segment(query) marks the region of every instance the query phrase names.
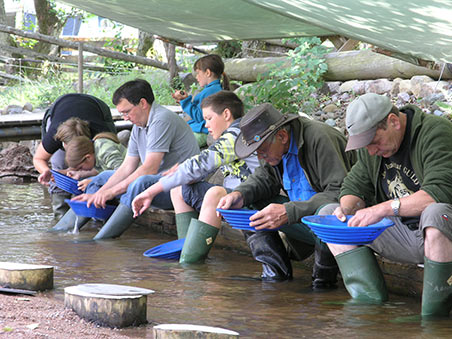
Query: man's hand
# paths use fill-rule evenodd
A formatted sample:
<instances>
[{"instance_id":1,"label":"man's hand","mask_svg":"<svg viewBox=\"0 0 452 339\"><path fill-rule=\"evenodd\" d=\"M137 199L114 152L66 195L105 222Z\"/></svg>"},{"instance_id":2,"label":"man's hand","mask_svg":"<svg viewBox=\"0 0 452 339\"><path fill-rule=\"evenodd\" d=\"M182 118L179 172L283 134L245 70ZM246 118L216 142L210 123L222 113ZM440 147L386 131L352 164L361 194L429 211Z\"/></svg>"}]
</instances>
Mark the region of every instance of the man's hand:
<instances>
[{"instance_id":1,"label":"man's hand","mask_svg":"<svg viewBox=\"0 0 452 339\"><path fill-rule=\"evenodd\" d=\"M267 229L276 229L287 223L288 221L286 210L283 204L278 204L272 203L260 211L250 217L250 226L254 227L258 230Z\"/></svg>"},{"instance_id":2,"label":"man's hand","mask_svg":"<svg viewBox=\"0 0 452 339\"><path fill-rule=\"evenodd\" d=\"M106 202L114 198L115 196L111 192L109 189L102 191L100 190L94 194L83 194L75 197L71 200L82 201L86 201L87 203L87 207L90 207L93 203L96 208L105 208L106 206Z\"/></svg>"},{"instance_id":3,"label":"man's hand","mask_svg":"<svg viewBox=\"0 0 452 339\"><path fill-rule=\"evenodd\" d=\"M381 211L380 204L373 206L358 210L355 214L348 222L348 226L355 227L362 227L377 223L386 215Z\"/></svg>"},{"instance_id":4,"label":"man's hand","mask_svg":"<svg viewBox=\"0 0 452 339\"><path fill-rule=\"evenodd\" d=\"M52 175L50 169L46 169L48 170L44 170L38 177L38 182L43 185L48 186L50 185L50 181L52 177Z\"/></svg>"},{"instance_id":5,"label":"man's hand","mask_svg":"<svg viewBox=\"0 0 452 339\"><path fill-rule=\"evenodd\" d=\"M381 213L380 208L379 210L379 205L375 205L367 208L357 210L352 218L348 222L348 227L363 227L379 222L385 215ZM337 207L333 213L340 221L345 222L346 220L346 214L351 214L344 211L341 207Z\"/></svg>"},{"instance_id":6,"label":"man's hand","mask_svg":"<svg viewBox=\"0 0 452 339\"><path fill-rule=\"evenodd\" d=\"M240 192L234 191L221 198L217 206L217 208L224 209L238 209L243 207L243 198ZM221 213L217 212L217 216L219 217Z\"/></svg>"},{"instance_id":7,"label":"man's hand","mask_svg":"<svg viewBox=\"0 0 452 339\"><path fill-rule=\"evenodd\" d=\"M340 206L338 207L334 210L333 215L335 215L341 222L345 222L346 220L346 216L344 212Z\"/></svg>"},{"instance_id":8,"label":"man's hand","mask_svg":"<svg viewBox=\"0 0 452 339\"><path fill-rule=\"evenodd\" d=\"M144 191L135 197L132 202L133 217L135 218L142 214L145 210L149 208L152 202L153 198L153 197L149 196L146 191Z\"/></svg>"}]
</instances>

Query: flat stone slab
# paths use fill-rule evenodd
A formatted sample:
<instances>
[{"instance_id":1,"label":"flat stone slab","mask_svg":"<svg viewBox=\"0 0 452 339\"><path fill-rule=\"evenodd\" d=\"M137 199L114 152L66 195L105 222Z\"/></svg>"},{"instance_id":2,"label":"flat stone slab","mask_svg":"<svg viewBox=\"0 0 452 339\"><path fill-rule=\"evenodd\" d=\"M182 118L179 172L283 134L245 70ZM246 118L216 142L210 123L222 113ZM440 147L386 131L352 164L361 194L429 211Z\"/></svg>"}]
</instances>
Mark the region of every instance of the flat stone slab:
<instances>
[{"instance_id":1,"label":"flat stone slab","mask_svg":"<svg viewBox=\"0 0 452 339\"><path fill-rule=\"evenodd\" d=\"M81 296L103 298L111 298L120 297L118 298L137 297L147 295L155 293L155 291L143 288L122 285L110 284L88 283L90 284L82 284L74 286L64 288L65 293L78 295Z\"/></svg>"},{"instance_id":2,"label":"flat stone slab","mask_svg":"<svg viewBox=\"0 0 452 339\"><path fill-rule=\"evenodd\" d=\"M153 333L155 339L189 339L193 338L200 339L198 338L220 339L238 338L240 333L222 328L214 327L197 325L185 324L162 324L153 327Z\"/></svg>"},{"instance_id":3,"label":"flat stone slab","mask_svg":"<svg viewBox=\"0 0 452 339\"><path fill-rule=\"evenodd\" d=\"M94 283L90 284L83 284L75 286L71 286L64 289L65 293L65 307L70 308L76 312L79 316L87 320L103 326L118 328L130 326L137 326L147 322L146 314L147 306L147 295L154 293L153 290L129 286L110 284L101 284Z\"/></svg>"},{"instance_id":4,"label":"flat stone slab","mask_svg":"<svg viewBox=\"0 0 452 339\"><path fill-rule=\"evenodd\" d=\"M0 286L2 286L17 289L36 291L41 291L53 288L53 278L54 266L17 263L7 262L0 262Z\"/></svg>"}]
</instances>

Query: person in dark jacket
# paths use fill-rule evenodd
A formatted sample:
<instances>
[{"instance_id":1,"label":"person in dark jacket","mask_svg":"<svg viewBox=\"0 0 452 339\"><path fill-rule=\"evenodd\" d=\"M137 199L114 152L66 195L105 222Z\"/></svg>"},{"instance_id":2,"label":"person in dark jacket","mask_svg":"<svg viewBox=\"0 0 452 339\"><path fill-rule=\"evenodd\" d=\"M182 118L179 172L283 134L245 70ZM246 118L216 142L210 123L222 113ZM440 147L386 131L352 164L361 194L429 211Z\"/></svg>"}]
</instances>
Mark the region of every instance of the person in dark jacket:
<instances>
[{"instance_id":1,"label":"person in dark jacket","mask_svg":"<svg viewBox=\"0 0 452 339\"><path fill-rule=\"evenodd\" d=\"M410 105L397 109L386 96L369 93L358 98L347 107L346 126L350 136L347 145L347 150L359 149L357 163L344 180L340 195L340 206L325 206L320 213L333 212L340 220L345 221L345 215L355 215L347 222L350 227L363 227L378 222L384 217L390 218L395 224L387 229L369 245L359 246L328 244L336 258L346 287L352 298L384 302L388 297L384 279L373 252L391 260L408 263L424 264L424 279L421 312L423 316L449 316L452 306L452 123L443 118L423 113L418 107Z\"/></svg>"},{"instance_id":2,"label":"person in dark jacket","mask_svg":"<svg viewBox=\"0 0 452 339\"><path fill-rule=\"evenodd\" d=\"M42 184L49 187L49 192L51 195L53 208L55 216L60 217L70 208L63 200L70 197L70 194L60 189L51 181L50 162L52 169L60 171L65 174L66 165L64 161L65 156L63 144L63 140L57 140L55 137L58 127L64 122L71 118L79 118L68 131L65 138L66 144L73 136L86 136L90 138L101 132L107 132L116 133L116 129L112 118L111 111L107 104L101 100L91 95L75 93L71 93L59 97L46 112L42 122L42 141L39 145L33 157L33 163L36 169L40 174L37 180ZM87 121L86 126L78 121Z\"/></svg>"},{"instance_id":3,"label":"person in dark jacket","mask_svg":"<svg viewBox=\"0 0 452 339\"><path fill-rule=\"evenodd\" d=\"M245 157L256 151L261 164L249 178L221 200L217 208L227 209L248 206L261 210L250 218L250 225L263 232L246 233L245 236L255 259L263 264L262 280L283 280L292 278L292 270L290 260L278 232L270 232L278 229L285 234L290 243L297 241L301 246L297 252L302 253L299 259L303 259L315 252L315 262L313 276L313 288L334 288L337 281L337 265L326 245L320 242L305 224L301 223L301 217L315 214L320 207L326 204L336 202L343 179L354 163L354 153L345 154L346 139L339 131L326 124L295 115L283 115L270 104L262 104L250 110L240 122L241 134L236 138L235 151L239 157ZM280 196L281 188L287 196Z\"/></svg>"}]
</instances>

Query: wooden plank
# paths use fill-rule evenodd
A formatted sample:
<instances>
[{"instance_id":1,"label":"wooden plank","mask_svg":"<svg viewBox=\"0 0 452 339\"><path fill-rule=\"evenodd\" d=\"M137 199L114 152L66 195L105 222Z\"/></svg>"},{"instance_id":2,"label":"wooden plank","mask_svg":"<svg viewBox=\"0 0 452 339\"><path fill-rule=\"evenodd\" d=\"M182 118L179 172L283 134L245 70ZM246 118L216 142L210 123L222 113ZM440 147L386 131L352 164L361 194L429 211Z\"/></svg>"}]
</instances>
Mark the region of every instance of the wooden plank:
<instances>
[{"instance_id":1,"label":"wooden plank","mask_svg":"<svg viewBox=\"0 0 452 339\"><path fill-rule=\"evenodd\" d=\"M4 126L11 126L18 127L28 125L41 125L42 119L45 112L43 109L43 111L34 113L20 114L0 115L0 128ZM170 110L176 113L182 113L182 110L180 106L172 105L167 105L163 106ZM111 108L111 113L114 120L122 120L122 116L117 110L116 108Z\"/></svg>"}]
</instances>

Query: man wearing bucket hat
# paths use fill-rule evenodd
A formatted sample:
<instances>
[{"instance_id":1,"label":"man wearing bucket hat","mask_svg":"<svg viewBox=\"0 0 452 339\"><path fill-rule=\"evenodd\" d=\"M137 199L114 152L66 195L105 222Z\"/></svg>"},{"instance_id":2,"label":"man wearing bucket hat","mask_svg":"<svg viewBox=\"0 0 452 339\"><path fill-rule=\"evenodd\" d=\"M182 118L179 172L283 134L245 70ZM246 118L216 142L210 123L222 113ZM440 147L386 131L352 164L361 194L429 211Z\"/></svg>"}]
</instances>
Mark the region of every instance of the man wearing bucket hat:
<instances>
[{"instance_id":1,"label":"man wearing bucket hat","mask_svg":"<svg viewBox=\"0 0 452 339\"><path fill-rule=\"evenodd\" d=\"M326 124L295 115L283 115L267 102L252 109L242 119L240 124L241 134L236 138L235 149L236 154L243 158L256 151L261 164L249 178L232 192L221 199L218 207L225 209L247 206L261 210L250 218L250 225L259 230L279 230L284 233L290 244L297 243L298 259L302 260L315 252L315 262L313 276L313 288L327 288L335 286L338 269L336 263L327 246L319 241L306 225L302 224L300 219L304 216L315 214L318 208L329 203L336 202L342 181L354 162L354 153L345 153L346 139L340 132ZM290 260L278 232L246 232L245 237L255 259L263 264L262 280L281 280L290 279L292 275ZM282 188L288 196L279 195Z\"/></svg>"},{"instance_id":2,"label":"man wearing bucket hat","mask_svg":"<svg viewBox=\"0 0 452 339\"><path fill-rule=\"evenodd\" d=\"M358 161L344 180L340 195L340 206L325 206L320 213L325 214L331 211L344 222L346 214L355 214L348 222L348 226L361 227L376 223L384 217L390 217L395 224L384 231L372 244L360 247L349 245L328 244L338 263L346 287L353 298L382 302L388 298L383 276L374 255L373 251L391 260L417 264L424 263L424 278L422 302L422 316L448 316L452 307L452 174L452 123L443 118L425 114L417 106L409 105L398 110L386 96L369 93L358 98L348 106L346 116L346 127L349 133L347 150L359 149Z\"/></svg>"}]
</instances>

